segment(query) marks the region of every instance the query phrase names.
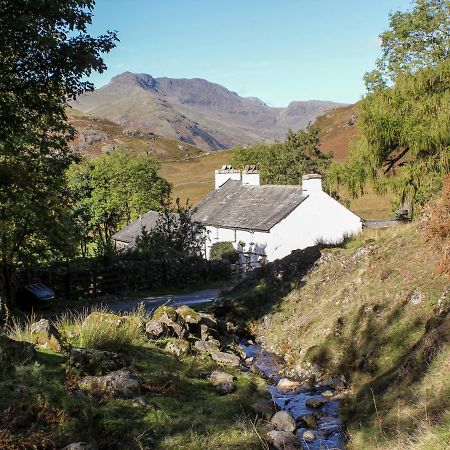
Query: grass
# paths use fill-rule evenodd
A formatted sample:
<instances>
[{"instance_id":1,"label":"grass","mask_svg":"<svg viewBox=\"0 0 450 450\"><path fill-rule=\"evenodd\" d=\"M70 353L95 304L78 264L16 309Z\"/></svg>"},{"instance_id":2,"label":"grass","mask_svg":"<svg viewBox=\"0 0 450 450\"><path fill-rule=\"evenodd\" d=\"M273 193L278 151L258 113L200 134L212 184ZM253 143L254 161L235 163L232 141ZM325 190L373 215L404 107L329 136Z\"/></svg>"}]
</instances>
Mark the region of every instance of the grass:
<instances>
[{"instance_id":1,"label":"grass","mask_svg":"<svg viewBox=\"0 0 450 450\"><path fill-rule=\"evenodd\" d=\"M162 350L168 340L148 341L137 323L146 318L141 308L121 318L120 326L109 326L117 320L104 310L96 311L95 322L84 324L86 314L72 316L68 314L60 318L57 324L60 331L72 345L88 344L92 347L125 352L134 358L134 370L141 378L145 387L143 398L146 406L135 404L130 400L111 399L106 401L78 395L75 388L79 376L74 369L68 370L66 354L39 349L35 360L17 367L14 376L0 378L0 450L12 450L27 448L61 448L72 442L86 441L94 443L100 449L135 449L150 448L158 450L175 449L259 449L262 445L257 431L261 424L254 422L255 418L250 409L252 403L267 393L263 380L254 375L227 370L237 377L235 393L225 396L218 395L214 387L206 380L205 373L216 369L217 365L209 357L195 354L179 359ZM25 336L26 325L21 327L17 324L11 329L16 337ZM113 335L107 338L106 331ZM94 323L99 329L94 331Z\"/></svg>"},{"instance_id":2,"label":"grass","mask_svg":"<svg viewBox=\"0 0 450 450\"><path fill-rule=\"evenodd\" d=\"M283 356L293 372L313 365L325 375L345 375L352 385L353 394L349 401L343 404L342 412L350 433L349 449L447 448L450 444L449 416L450 412L450 322L448 314L450 307L449 282L447 277L437 275L435 266L436 256L433 248L424 242L419 230L414 224L388 230L367 230L341 248L322 250L323 258L306 272L289 273L289 267L297 265L297 260L287 260L281 281L267 273L236 292L230 302L256 333L269 347Z\"/></svg>"}]
</instances>

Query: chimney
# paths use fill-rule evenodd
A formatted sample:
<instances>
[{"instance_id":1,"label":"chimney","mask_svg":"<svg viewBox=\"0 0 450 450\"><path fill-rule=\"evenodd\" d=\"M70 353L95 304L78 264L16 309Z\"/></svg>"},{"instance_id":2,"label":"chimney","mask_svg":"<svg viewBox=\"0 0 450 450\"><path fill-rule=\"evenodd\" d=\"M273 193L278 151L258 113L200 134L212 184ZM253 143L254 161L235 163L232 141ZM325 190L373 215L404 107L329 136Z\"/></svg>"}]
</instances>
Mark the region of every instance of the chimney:
<instances>
[{"instance_id":1,"label":"chimney","mask_svg":"<svg viewBox=\"0 0 450 450\"><path fill-rule=\"evenodd\" d=\"M233 169L231 165L223 165L221 169L215 170L215 189L217 189L230 179L233 180L241 181L241 173L239 170Z\"/></svg>"},{"instance_id":2,"label":"chimney","mask_svg":"<svg viewBox=\"0 0 450 450\"><path fill-rule=\"evenodd\" d=\"M242 183L245 185L251 185L256 186L260 185L260 174L258 170L257 169L256 165L246 165L242 173Z\"/></svg>"},{"instance_id":3,"label":"chimney","mask_svg":"<svg viewBox=\"0 0 450 450\"><path fill-rule=\"evenodd\" d=\"M308 195L313 195L317 193L322 192L322 179L321 175L317 174L306 174L302 176L302 190Z\"/></svg>"}]
</instances>

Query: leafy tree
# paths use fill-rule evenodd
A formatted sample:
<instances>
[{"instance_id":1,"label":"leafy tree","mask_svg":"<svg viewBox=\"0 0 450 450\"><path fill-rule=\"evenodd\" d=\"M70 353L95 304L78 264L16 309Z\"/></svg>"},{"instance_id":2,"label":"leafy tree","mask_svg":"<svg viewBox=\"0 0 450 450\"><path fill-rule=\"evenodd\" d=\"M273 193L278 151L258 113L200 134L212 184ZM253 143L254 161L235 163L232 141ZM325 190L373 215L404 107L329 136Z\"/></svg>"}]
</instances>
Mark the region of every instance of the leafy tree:
<instances>
[{"instance_id":1,"label":"leafy tree","mask_svg":"<svg viewBox=\"0 0 450 450\"><path fill-rule=\"evenodd\" d=\"M151 209L160 210L167 203L172 188L168 182L157 175L159 164L154 158L147 156L131 156L121 150L113 152L71 167L68 172L68 184L74 200L72 207L74 219L78 225L78 236L82 253L87 254L89 243L95 241L101 254L111 249L111 236L122 226L129 223L143 213Z\"/></svg>"},{"instance_id":2,"label":"leafy tree","mask_svg":"<svg viewBox=\"0 0 450 450\"><path fill-rule=\"evenodd\" d=\"M64 172L74 157L69 151L67 143L74 135L74 129L67 123L65 110L68 99L73 99L80 93L94 88L90 81L83 81L94 71L102 72L106 67L101 55L115 47L116 36L113 31L99 37L93 37L86 31L92 20L93 0L0 0L0 93L0 202L0 267L4 290L7 297L11 299L13 274L16 267L31 260L64 255L71 251L64 232L68 225L66 217L66 192L64 184Z\"/></svg>"},{"instance_id":3,"label":"leafy tree","mask_svg":"<svg viewBox=\"0 0 450 450\"><path fill-rule=\"evenodd\" d=\"M332 159L332 154L325 154L320 151L319 146L320 141L319 136L319 128L311 126L305 130L301 130L296 133L289 131L284 142L267 145L257 145L246 148L238 147L233 151L232 162L234 166L242 168L246 165L253 164L257 166L261 174L261 179L264 184L299 184L303 174L313 172L323 174L325 173Z\"/></svg>"},{"instance_id":4,"label":"leafy tree","mask_svg":"<svg viewBox=\"0 0 450 450\"><path fill-rule=\"evenodd\" d=\"M437 0L417 0L414 8L406 13L397 12L391 16L390 29L381 35L383 55L377 62L378 70L366 75L367 95L361 102L358 126L361 132L361 138L351 153L350 161L342 166L334 166L329 178L336 183L345 183L354 196L360 194L369 180L380 194L390 189L396 195L396 203L412 211L414 205L423 205L441 188L443 176L450 171L450 59L450 2Z\"/></svg>"},{"instance_id":5,"label":"leafy tree","mask_svg":"<svg viewBox=\"0 0 450 450\"><path fill-rule=\"evenodd\" d=\"M239 259L239 255L237 251L233 246L232 242L226 241L224 242L216 242L211 246L210 253L210 259L214 260L223 259L228 260L231 264L235 264Z\"/></svg>"},{"instance_id":6,"label":"leafy tree","mask_svg":"<svg viewBox=\"0 0 450 450\"><path fill-rule=\"evenodd\" d=\"M179 198L176 198L176 207L172 209L170 198L166 203L161 213L161 217L157 222L156 227L152 230L143 229L141 234L136 241L136 252L144 254L148 254L159 257L173 254L200 255L204 241L204 226L192 219L193 212L187 200L186 205L181 205Z\"/></svg>"}]
</instances>

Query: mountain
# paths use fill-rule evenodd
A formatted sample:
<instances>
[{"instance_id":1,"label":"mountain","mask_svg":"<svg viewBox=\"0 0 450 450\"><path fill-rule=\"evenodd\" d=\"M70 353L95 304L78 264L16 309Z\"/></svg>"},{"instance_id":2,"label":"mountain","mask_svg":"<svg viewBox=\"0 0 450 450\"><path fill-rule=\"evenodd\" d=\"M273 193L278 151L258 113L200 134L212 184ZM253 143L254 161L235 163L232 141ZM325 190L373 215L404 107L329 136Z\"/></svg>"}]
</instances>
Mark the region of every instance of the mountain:
<instances>
[{"instance_id":1,"label":"mountain","mask_svg":"<svg viewBox=\"0 0 450 450\"><path fill-rule=\"evenodd\" d=\"M150 75L127 72L115 77L105 86L93 92L82 95L71 106L93 116L109 120L122 126L142 131L151 132L166 138L179 140L205 149L214 150L260 142L264 139L271 141L282 139L290 127L295 131L304 127L318 116L343 104L325 101L296 101L283 108L274 108L267 105L260 99L252 97L244 98L220 85L199 78L191 79L154 78Z\"/></svg>"}]
</instances>

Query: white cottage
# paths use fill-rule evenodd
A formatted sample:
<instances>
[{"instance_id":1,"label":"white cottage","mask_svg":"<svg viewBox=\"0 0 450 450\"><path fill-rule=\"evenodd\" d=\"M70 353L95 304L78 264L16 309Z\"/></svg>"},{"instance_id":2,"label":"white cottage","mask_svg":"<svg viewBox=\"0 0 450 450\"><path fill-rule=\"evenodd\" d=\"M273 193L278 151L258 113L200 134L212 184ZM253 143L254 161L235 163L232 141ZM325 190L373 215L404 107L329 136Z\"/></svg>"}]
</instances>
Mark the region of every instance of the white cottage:
<instances>
[{"instance_id":1,"label":"white cottage","mask_svg":"<svg viewBox=\"0 0 450 450\"><path fill-rule=\"evenodd\" d=\"M296 249L301 249L320 243L340 243L347 236L360 232L363 223L359 217L323 191L321 175L311 174L302 176L302 186L260 185L259 173L254 166L247 166L243 173L228 166L224 166L215 172L215 190L205 197L195 208L194 219L205 225L207 236L204 250L205 256L209 257L211 246L216 242L229 241L253 266L260 261L272 261L286 256Z\"/></svg>"}]
</instances>

